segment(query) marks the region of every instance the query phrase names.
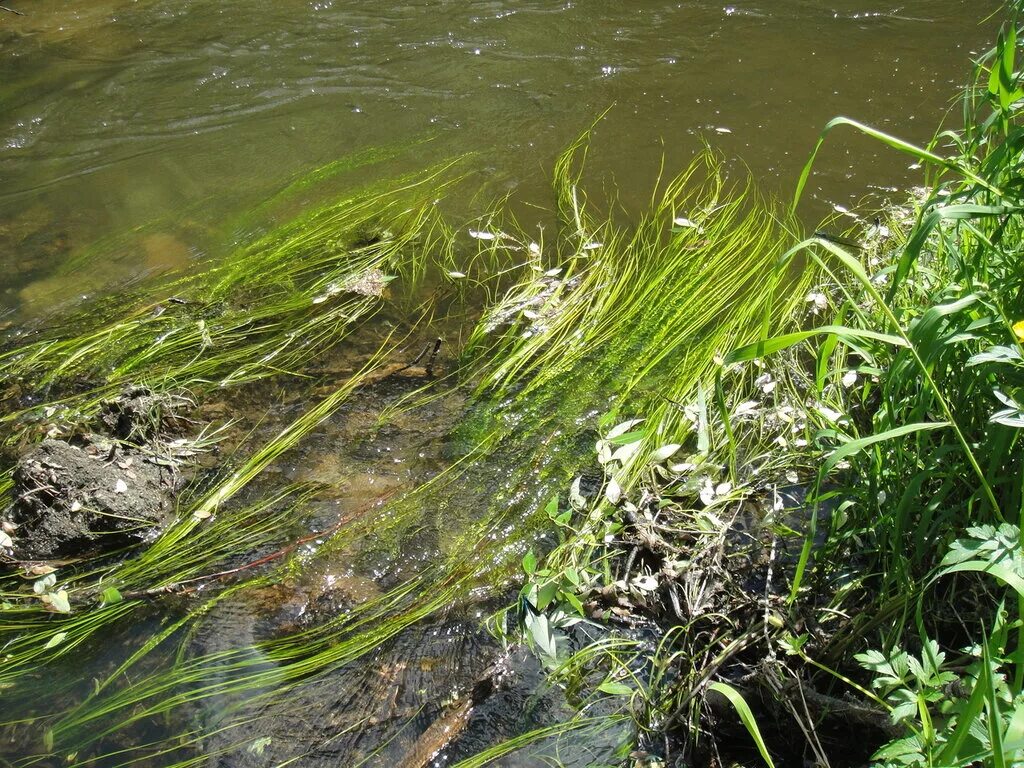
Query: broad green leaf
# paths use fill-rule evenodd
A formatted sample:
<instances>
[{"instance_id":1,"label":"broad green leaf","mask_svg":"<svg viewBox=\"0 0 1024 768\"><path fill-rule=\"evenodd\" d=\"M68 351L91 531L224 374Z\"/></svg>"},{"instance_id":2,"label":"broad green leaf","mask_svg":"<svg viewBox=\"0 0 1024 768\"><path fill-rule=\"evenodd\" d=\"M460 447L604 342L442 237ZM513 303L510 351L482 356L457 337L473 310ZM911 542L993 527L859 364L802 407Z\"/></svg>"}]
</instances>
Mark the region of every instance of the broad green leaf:
<instances>
[{"instance_id":1,"label":"broad green leaf","mask_svg":"<svg viewBox=\"0 0 1024 768\"><path fill-rule=\"evenodd\" d=\"M537 559L532 549L527 552L522 561L522 567L526 574L531 575L535 574L537 563Z\"/></svg>"}]
</instances>

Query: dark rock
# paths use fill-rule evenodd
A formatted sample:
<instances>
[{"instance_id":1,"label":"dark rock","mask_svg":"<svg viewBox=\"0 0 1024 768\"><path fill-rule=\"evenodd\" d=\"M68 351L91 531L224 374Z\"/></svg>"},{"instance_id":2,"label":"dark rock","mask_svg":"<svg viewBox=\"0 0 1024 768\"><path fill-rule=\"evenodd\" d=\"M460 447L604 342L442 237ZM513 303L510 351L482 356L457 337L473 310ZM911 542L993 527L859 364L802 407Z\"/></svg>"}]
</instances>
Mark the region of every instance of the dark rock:
<instances>
[{"instance_id":1,"label":"dark rock","mask_svg":"<svg viewBox=\"0 0 1024 768\"><path fill-rule=\"evenodd\" d=\"M43 441L20 459L14 471L14 501L5 518L17 526L14 530L14 553L17 558L39 560L77 555L85 552L119 546L152 534L169 520L174 510L173 500L181 482L179 473L164 462L157 463L141 450L95 435L86 435L73 442L50 439Z\"/></svg>"}]
</instances>

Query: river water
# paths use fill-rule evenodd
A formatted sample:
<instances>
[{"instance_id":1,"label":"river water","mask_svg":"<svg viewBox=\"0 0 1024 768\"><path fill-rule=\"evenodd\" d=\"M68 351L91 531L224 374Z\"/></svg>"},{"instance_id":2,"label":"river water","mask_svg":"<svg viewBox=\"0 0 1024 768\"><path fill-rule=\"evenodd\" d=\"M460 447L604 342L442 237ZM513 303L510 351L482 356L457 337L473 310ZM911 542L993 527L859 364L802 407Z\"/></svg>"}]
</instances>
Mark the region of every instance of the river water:
<instances>
[{"instance_id":1,"label":"river water","mask_svg":"<svg viewBox=\"0 0 1024 768\"><path fill-rule=\"evenodd\" d=\"M0 329L154 274L214 259L276 223L261 219L259 204L294 180L340 158L380 150L389 162L354 170L345 180L364 182L469 154L470 181L460 187L457 210L509 193L516 204L547 203L551 166L560 151L604 114L593 130L587 173L595 196L615 196L628 212L646 201L662 161L674 173L708 142L737 170L746 164L766 192L786 196L827 119L842 113L916 142L926 142L951 106L973 55L991 40L995 1L909 0L898 5L861 0L744 2L480 1L375 4L348 0L135 0L5 0L23 16L0 10L0 299ZM507 587L416 614L416 602L402 608L418 620L300 681L289 679L288 697L247 703L253 691L215 696L102 742L106 756L62 755L65 764L119 765L126 756L166 766L208 751L211 766L414 764L423 739L500 653L480 621L510 595ZM517 456L469 469L467 486L406 516L372 523L302 573L223 598L180 644L182 657L206 660L211 678L241 674L228 661L274 668L260 653L323 626L340 626L331 648L348 641L341 617L428 571L432 560L456 557L487 498L534 506L543 489L511 471ZM378 429L381 410L398 405L421 381L388 379L361 390L297 450L263 474L255 493L306 480L329 486L302 524L323 531L382 494L399 494L423 486L461 456L456 429L466 401L451 396ZM835 135L820 158L804 215L810 221L865 198L892 195L920 178L908 159L851 134ZM572 714L565 700L543 686L540 668L522 654L509 661L519 674L509 688L483 704L447 757L452 761ZM46 712L63 708L46 689L70 681L78 695L161 627L178 608L160 605L112 638L88 662L75 658L40 678L39 705ZM301 415L319 393L290 382L229 404L261 440ZM510 757L507 764L527 766L555 759L580 767L612 760L617 737L590 733L567 751ZM330 388L380 341L372 328L319 370ZM41 740L28 719L0 746L0 755L18 761ZM200 721L205 729L202 739L165 752L163 740ZM253 718L219 731L226 711Z\"/></svg>"},{"instance_id":2,"label":"river water","mask_svg":"<svg viewBox=\"0 0 1024 768\"><path fill-rule=\"evenodd\" d=\"M11 0L23 16L0 11L0 268L6 276L0 292L0 312L33 315L146 273L187 266L250 234L220 231L219 224L312 168L366 148L415 146L396 161L405 170L465 152L475 152L476 187L494 195L513 190L517 199L541 203L554 156L605 110L610 110L594 132L590 168L601 183L610 182L625 205L645 198L663 156L670 171L685 165L704 140L751 168L763 187L781 196L791 193L800 167L827 119L842 113L915 141L926 141L946 112L975 52L991 37L992 24L980 21L999 6L994 0L842 0L561 2L473 0L381 4L338 0L132 0ZM811 218L875 192L883 194L916 178L907 159L850 134L834 138L812 184ZM87 266L74 266L76 254L98 240L139 230Z\"/></svg>"}]
</instances>

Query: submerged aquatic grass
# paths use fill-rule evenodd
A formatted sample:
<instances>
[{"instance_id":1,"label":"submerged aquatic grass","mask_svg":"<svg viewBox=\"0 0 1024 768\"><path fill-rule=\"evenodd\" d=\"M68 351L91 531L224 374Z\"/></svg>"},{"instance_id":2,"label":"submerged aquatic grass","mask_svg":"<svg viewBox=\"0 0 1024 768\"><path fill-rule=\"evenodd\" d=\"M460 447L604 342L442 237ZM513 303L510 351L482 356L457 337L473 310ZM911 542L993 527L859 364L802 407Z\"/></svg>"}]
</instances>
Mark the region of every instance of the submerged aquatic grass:
<instances>
[{"instance_id":1,"label":"submerged aquatic grass","mask_svg":"<svg viewBox=\"0 0 1024 768\"><path fill-rule=\"evenodd\" d=\"M643 410L650 415L635 460L620 459L614 482L627 490L663 444L693 432L678 404L713 385L718 354L784 327L814 271L788 272L777 265L794 225L747 183L729 183L711 152L655 191L650 210L631 226L612 211L600 215L581 190L582 141L558 160L554 179L558 233L536 244L498 206L467 231L441 222L431 202L410 204L407 195L436 187L436 174L400 183L394 196L361 198L320 209L238 251L222 265L145 292L129 315L113 322L94 315L85 332L66 339L55 333L9 350L0 363L24 382L42 373L41 392L52 400L6 417L11 441L32 439L29 417L57 404L83 414L127 380L160 391L184 389L200 397L227 385L288 374L302 376L308 360L372 316L381 299L354 289L368 275L408 275L438 286L419 306L417 327L448 318L465 340L453 373L411 388L380 420L409 415L440 398L459 398L462 416L447 434L448 466L423 484L334 529L314 552L294 550L220 589L215 580L155 636L128 649L88 696L45 712L34 706L29 725L40 733L35 754L19 759L20 766L59 757L73 765L99 759L124 765L151 759L182 766L194 762L190 749L247 749L261 719L300 700L309 687L387 645L414 626L439 619L456 604L502 598L535 534L566 508L545 501L574 474L593 442L599 413ZM240 466L182 503L177 522L151 545L125 560L78 567L62 581L74 611L55 617L24 601L9 614L11 664L3 681L20 697L29 670L95 649L114 622L123 622L163 590L218 571L236 555L277 544L303 508L304 492L275 491L253 505L236 500L271 466L385 370L403 340L393 338L360 370L260 449L248 448ZM283 580L373 538L399 549L430 525L444 528L444 543L429 561L402 574L384 593L304 629L203 653L190 640L222 601ZM623 721L621 706L605 713L545 726L481 754L482 761L577 728L612 728ZM115 735L155 728L166 734L147 750L124 754ZM86 394L67 394L73 382L95 381ZM480 311L465 303L478 294L493 299ZM106 603L110 588L124 599Z\"/></svg>"}]
</instances>

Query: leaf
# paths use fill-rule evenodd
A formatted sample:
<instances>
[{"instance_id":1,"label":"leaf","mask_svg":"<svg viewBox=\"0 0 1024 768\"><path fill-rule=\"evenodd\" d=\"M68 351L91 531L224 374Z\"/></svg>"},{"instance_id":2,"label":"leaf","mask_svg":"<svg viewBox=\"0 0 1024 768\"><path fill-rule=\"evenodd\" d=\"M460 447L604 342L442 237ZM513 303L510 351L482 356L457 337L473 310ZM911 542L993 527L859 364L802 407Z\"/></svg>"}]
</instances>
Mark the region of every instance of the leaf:
<instances>
[{"instance_id":1,"label":"leaf","mask_svg":"<svg viewBox=\"0 0 1024 768\"><path fill-rule=\"evenodd\" d=\"M840 446L827 458L822 467L822 472L826 473L842 460L874 444L898 437L916 432L940 429L950 426L950 422L928 422L908 424L847 442Z\"/></svg>"},{"instance_id":2,"label":"leaf","mask_svg":"<svg viewBox=\"0 0 1024 768\"><path fill-rule=\"evenodd\" d=\"M557 494L549 500L544 509L545 513L552 519L557 519L559 512L559 498Z\"/></svg>"},{"instance_id":3,"label":"leaf","mask_svg":"<svg viewBox=\"0 0 1024 768\"><path fill-rule=\"evenodd\" d=\"M532 549L530 549L523 558L522 563L523 569L527 575L533 575L536 571L537 559Z\"/></svg>"},{"instance_id":4,"label":"leaf","mask_svg":"<svg viewBox=\"0 0 1024 768\"><path fill-rule=\"evenodd\" d=\"M56 592L47 594L48 602L57 612L64 613L70 613L71 611L68 596L66 590L60 590Z\"/></svg>"},{"instance_id":5,"label":"leaf","mask_svg":"<svg viewBox=\"0 0 1024 768\"><path fill-rule=\"evenodd\" d=\"M552 602L557 594L558 590L557 584L552 581L548 581L540 587L537 594L536 607L539 611L545 610Z\"/></svg>"},{"instance_id":6,"label":"leaf","mask_svg":"<svg viewBox=\"0 0 1024 768\"><path fill-rule=\"evenodd\" d=\"M834 335L840 339L847 338L865 339L878 341L895 346L904 347L908 346L906 341L898 336L840 325L825 325L810 330L781 335L743 346L733 350L725 356L725 365L758 359L793 346L818 335Z\"/></svg>"},{"instance_id":7,"label":"leaf","mask_svg":"<svg viewBox=\"0 0 1024 768\"><path fill-rule=\"evenodd\" d=\"M68 632L58 632L52 636L48 642L44 645L44 649L51 649L55 647L61 643L67 636Z\"/></svg>"},{"instance_id":8,"label":"leaf","mask_svg":"<svg viewBox=\"0 0 1024 768\"><path fill-rule=\"evenodd\" d=\"M651 459L653 463L661 463L672 456L681 448L681 444L666 444L655 451L652 455Z\"/></svg>"},{"instance_id":9,"label":"leaf","mask_svg":"<svg viewBox=\"0 0 1024 768\"><path fill-rule=\"evenodd\" d=\"M639 451L642 446L642 442L638 440L621 446L614 451L610 457L610 461L616 461L620 463L624 466L627 465L634 456Z\"/></svg>"},{"instance_id":10,"label":"leaf","mask_svg":"<svg viewBox=\"0 0 1024 768\"><path fill-rule=\"evenodd\" d=\"M272 737L266 736L255 739L247 748L247 751L252 754L258 755L262 755L267 746L269 746L272 742Z\"/></svg>"},{"instance_id":11,"label":"leaf","mask_svg":"<svg viewBox=\"0 0 1024 768\"><path fill-rule=\"evenodd\" d=\"M990 574L1015 590L1019 596L1024 597L1024 579L1011 567L1004 562L990 562L978 560L973 560L952 565L943 569L937 574L936 578L958 572L972 572Z\"/></svg>"},{"instance_id":12,"label":"leaf","mask_svg":"<svg viewBox=\"0 0 1024 768\"><path fill-rule=\"evenodd\" d=\"M1020 351L1016 348L1004 346L993 346L988 349L976 354L969 358L966 364L968 367L990 362L1003 363L1008 363L1022 360Z\"/></svg>"},{"instance_id":13,"label":"leaf","mask_svg":"<svg viewBox=\"0 0 1024 768\"><path fill-rule=\"evenodd\" d=\"M109 587L104 589L101 595L101 598L104 605L110 605L118 603L122 601L123 597L117 589L113 587Z\"/></svg>"},{"instance_id":14,"label":"leaf","mask_svg":"<svg viewBox=\"0 0 1024 768\"><path fill-rule=\"evenodd\" d=\"M577 476L573 481L570 487L569 494L570 505L577 511L582 511L586 509L587 505L586 499L581 494L580 489L581 477Z\"/></svg>"},{"instance_id":15,"label":"leaf","mask_svg":"<svg viewBox=\"0 0 1024 768\"><path fill-rule=\"evenodd\" d=\"M605 495L608 501L613 505L617 504L620 499L622 494L622 490L619 484L614 477L609 479L605 491Z\"/></svg>"},{"instance_id":16,"label":"leaf","mask_svg":"<svg viewBox=\"0 0 1024 768\"><path fill-rule=\"evenodd\" d=\"M624 683L606 680L598 686L598 691L612 695L632 695L633 689Z\"/></svg>"},{"instance_id":17,"label":"leaf","mask_svg":"<svg viewBox=\"0 0 1024 768\"><path fill-rule=\"evenodd\" d=\"M612 445L621 446L627 446L631 444L636 443L642 439L644 435L642 431L630 431L614 436L610 436L607 438L607 442Z\"/></svg>"},{"instance_id":18,"label":"leaf","mask_svg":"<svg viewBox=\"0 0 1024 768\"><path fill-rule=\"evenodd\" d=\"M612 428L606 436L606 439L610 441L617 437L626 433L633 427L643 422L645 419L640 418L636 419L628 420L619 424Z\"/></svg>"},{"instance_id":19,"label":"leaf","mask_svg":"<svg viewBox=\"0 0 1024 768\"><path fill-rule=\"evenodd\" d=\"M526 624L535 647L543 654L554 660L556 656L556 646L554 637L547 618L544 614L536 614L529 612L526 615Z\"/></svg>"},{"instance_id":20,"label":"leaf","mask_svg":"<svg viewBox=\"0 0 1024 768\"><path fill-rule=\"evenodd\" d=\"M774 764L765 744L754 716L743 696L734 687L722 682L714 682L709 685L709 689L720 693L732 704L748 732L751 736L761 756L769 768L774 768Z\"/></svg>"}]
</instances>

